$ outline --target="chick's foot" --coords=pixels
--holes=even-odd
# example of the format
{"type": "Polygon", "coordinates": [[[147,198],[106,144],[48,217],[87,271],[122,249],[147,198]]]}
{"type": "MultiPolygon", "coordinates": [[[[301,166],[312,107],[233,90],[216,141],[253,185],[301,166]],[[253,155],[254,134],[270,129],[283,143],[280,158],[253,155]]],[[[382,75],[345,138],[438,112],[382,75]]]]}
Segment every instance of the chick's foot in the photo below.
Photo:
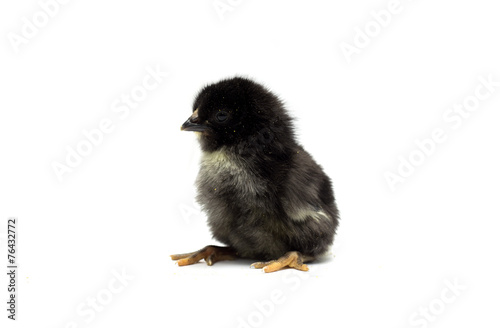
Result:
{"type": "Polygon", "coordinates": [[[171,255],[171,260],[177,260],[177,265],[182,266],[193,264],[199,262],[202,258],[210,266],[219,261],[228,260],[232,260],[236,258],[237,254],[235,250],[231,247],[225,247],[209,245],[197,251],[189,253],[171,255]]]}
{"type": "Polygon", "coordinates": [[[271,261],[267,262],[257,262],[252,264],[251,267],[259,269],[263,269],[266,273],[278,271],[279,270],[288,267],[294,268],[303,271],[308,271],[309,269],[307,265],[302,262],[307,261],[313,260],[313,258],[302,255],[300,252],[295,251],[291,251],[286,253],[285,255],[276,260],[271,261]]]}

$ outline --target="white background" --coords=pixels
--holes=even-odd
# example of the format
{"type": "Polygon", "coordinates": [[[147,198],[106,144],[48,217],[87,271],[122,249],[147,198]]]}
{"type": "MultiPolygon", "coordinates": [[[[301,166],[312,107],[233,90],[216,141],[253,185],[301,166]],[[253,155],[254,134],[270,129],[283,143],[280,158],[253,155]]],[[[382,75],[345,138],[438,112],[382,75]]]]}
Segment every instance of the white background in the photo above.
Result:
{"type": "Polygon", "coordinates": [[[23,26],[42,10],[38,1],[3,1],[0,6],[0,88],[0,256],[5,264],[7,217],[18,217],[18,321],[6,319],[7,276],[0,275],[1,327],[257,327],[493,327],[499,325],[500,291],[498,257],[500,159],[498,155],[500,90],[498,86],[457,129],[443,119],[445,112],[474,94],[481,77],[500,82],[499,7],[492,1],[400,1],[399,12],[378,32],[371,11],[386,10],[390,1],[232,1],[232,9],[219,16],[211,1],[68,1],[34,35],[16,48],[11,41],[13,34],[22,37],[23,26]],[[195,179],[200,152],[194,135],[178,129],[189,116],[194,95],[205,84],[238,74],[256,79],[282,97],[296,121],[299,140],[332,178],[342,219],[333,250],[323,262],[311,264],[307,274],[290,270],[269,274],[249,268],[249,260],[177,268],[168,254],[193,251],[212,242],[204,217],[193,203],[195,179]],[[103,118],[110,118],[115,129],[59,182],[52,166],[54,162],[64,164],[67,153],[85,139],[82,131],[96,129],[103,118]],[[446,138],[400,183],[392,191],[384,176],[388,171],[397,174],[400,161],[419,149],[414,141],[428,139],[436,127],[444,130],[446,138]],[[149,66],[170,73],[125,119],[111,109],[112,103],[141,84],[149,66]],[[342,41],[353,45],[358,30],[368,25],[375,29],[368,44],[347,59],[341,49],[342,41]],[[124,270],[129,280],[120,285],[113,275],[124,270]],[[428,307],[432,319],[424,319],[417,312],[428,307]],[[97,298],[99,311],[90,309],[91,298],[97,298]],[[449,284],[461,285],[454,293],[449,284]]]}

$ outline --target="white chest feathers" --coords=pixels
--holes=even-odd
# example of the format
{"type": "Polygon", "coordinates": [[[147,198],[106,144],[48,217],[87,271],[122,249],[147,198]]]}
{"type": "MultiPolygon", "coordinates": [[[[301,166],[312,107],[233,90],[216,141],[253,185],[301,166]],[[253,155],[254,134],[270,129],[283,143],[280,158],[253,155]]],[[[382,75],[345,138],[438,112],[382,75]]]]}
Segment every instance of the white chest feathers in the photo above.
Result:
{"type": "Polygon", "coordinates": [[[243,159],[235,154],[223,149],[212,152],[204,152],[201,159],[200,168],[198,179],[201,179],[213,186],[214,190],[225,191],[230,191],[241,192],[243,197],[261,196],[265,194],[266,189],[265,182],[257,175],[253,172],[250,165],[243,159]]]}

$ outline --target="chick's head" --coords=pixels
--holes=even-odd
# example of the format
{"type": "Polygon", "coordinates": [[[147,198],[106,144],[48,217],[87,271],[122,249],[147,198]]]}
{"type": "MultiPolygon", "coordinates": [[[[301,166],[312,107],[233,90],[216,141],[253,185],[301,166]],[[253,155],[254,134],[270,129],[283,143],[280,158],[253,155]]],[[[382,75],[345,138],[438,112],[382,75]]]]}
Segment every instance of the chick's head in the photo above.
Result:
{"type": "Polygon", "coordinates": [[[288,117],[284,113],[279,99],[262,86],[246,78],[236,77],[205,86],[197,95],[193,105],[193,112],[190,118],[182,125],[181,130],[198,132],[202,150],[215,150],[223,146],[230,146],[253,137],[258,134],[264,129],[272,129],[280,119],[281,114],[281,121],[288,117]]]}

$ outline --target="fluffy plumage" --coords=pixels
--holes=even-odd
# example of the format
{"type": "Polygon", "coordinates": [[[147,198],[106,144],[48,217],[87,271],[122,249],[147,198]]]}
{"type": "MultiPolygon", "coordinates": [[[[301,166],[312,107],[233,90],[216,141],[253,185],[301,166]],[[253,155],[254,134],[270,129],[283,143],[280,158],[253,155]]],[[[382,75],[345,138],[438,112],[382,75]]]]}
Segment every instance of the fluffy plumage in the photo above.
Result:
{"type": "Polygon", "coordinates": [[[215,239],[235,249],[240,256],[253,259],[266,260],[276,259],[290,251],[296,251],[313,258],[325,252],[332,243],[338,223],[338,213],[330,180],[316,162],[296,141],[291,120],[279,98],[262,86],[248,79],[237,77],[206,86],[199,93],[194,103],[193,112],[197,111],[198,123],[206,127],[203,131],[197,132],[203,153],[197,181],[198,194],[197,199],[208,216],[208,223],[215,239]]]}

